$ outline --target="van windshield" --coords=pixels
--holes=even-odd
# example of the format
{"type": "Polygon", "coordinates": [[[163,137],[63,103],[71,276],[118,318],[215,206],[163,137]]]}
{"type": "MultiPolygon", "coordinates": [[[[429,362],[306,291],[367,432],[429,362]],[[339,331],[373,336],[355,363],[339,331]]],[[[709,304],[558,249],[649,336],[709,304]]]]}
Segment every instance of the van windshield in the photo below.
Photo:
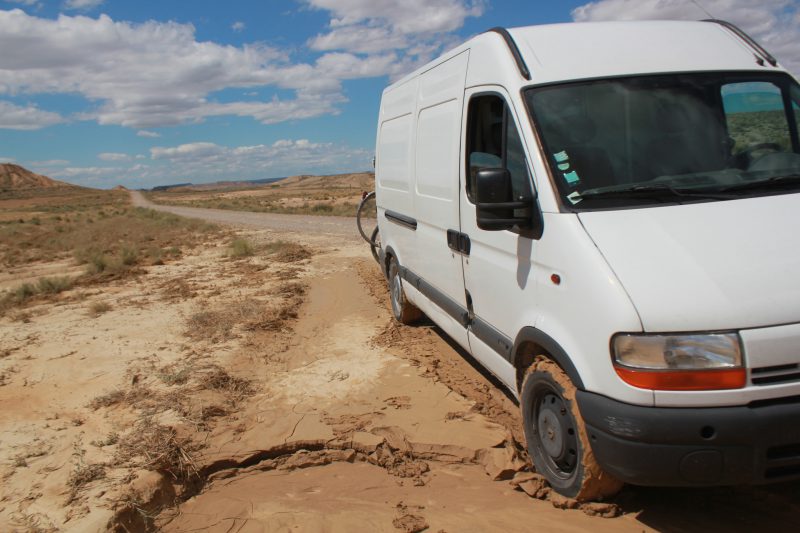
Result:
{"type": "Polygon", "coordinates": [[[526,89],[526,98],[556,182],[565,205],[575,210],[587,210],[735,199],[745,196],[776,194],[800,191],[800,143],[797,136],[800,119],[800,86],[787,74],[731,73],[721,72],[642,76],[553,85],[526,89]]]}

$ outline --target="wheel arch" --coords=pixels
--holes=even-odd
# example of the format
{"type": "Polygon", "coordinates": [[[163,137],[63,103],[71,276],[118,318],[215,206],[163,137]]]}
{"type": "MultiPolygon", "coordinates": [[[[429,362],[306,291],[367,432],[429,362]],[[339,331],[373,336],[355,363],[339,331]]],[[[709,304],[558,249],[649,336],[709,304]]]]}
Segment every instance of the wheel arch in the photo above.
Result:
{"type": "Polygon", "coordinates": [[[391,246],[386,246],[386,248],[382,249],[380,265],[384,275],[388,280],[389,272],[389,267],[390,263],[393,258],[398,261],[398,266],[400,265],[399,260],[395,251],[391,246]]]}
{"type": "Polygon", "coordinates": [[[521,394],[522,380],[526,371],[534,361],[534,357],[538,355],[545,355],[561,368],[565,372],[577,389],[584,390],[584,385],[582,379],[570,357],[557,341],[544,332],[533,327],[528,326],[521,329],[515,340],[512,350],[514,366],[516,370],[517,392],[521,394]]]}

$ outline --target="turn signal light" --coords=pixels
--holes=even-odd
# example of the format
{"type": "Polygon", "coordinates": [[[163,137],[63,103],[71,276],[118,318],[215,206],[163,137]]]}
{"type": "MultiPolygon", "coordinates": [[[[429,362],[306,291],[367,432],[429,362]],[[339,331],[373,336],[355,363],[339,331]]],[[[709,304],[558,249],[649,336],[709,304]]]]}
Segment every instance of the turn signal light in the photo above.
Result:
{"type": "Polygon", "coordinates": [[[632,386],[645,389],[685,391],[692,390],[718,390],[743,388],[746,383],[746,372],[744,368],[707,369],[703,370],[645,370],[633,369],[615,365],[615,370],[621,379],[632,386]]]}

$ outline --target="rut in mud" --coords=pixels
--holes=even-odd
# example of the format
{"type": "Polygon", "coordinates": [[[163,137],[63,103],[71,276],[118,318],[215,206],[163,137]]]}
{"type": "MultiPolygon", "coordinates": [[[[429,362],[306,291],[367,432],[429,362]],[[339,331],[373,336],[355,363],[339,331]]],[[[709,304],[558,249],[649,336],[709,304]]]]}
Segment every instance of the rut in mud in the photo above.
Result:
{"type": "MultiPolygon", "coordinates": [[[[384,282],[375,264],[359,258],[326,256],[315,259],[318,272],[310,283],[307,297],[290,342],[271,355],[263,392],[253,397],[243,413],[245,436],[231,439],[205,458],[206,466],[200,469],[202,482],[183,494],[185,501],[177,510],[163,513],[156,524],[166,530],[180,531],[198,528],[225,529],[251,523],[267,529],[296,526],[311,528],[319,522],[338,528],[417,531],[424,527],[463,530],[476,526],[471,514],[487,501],[496,510],[477,521],[486,529],[503,523],[508,527],[532,513],[532,502],[522,489],[538,482],[538,496],[545,497],[549,490],[527,467],[514,438],[516,406],[446,344],[429,326],[408,330],[400,351],[385,348],[405,333],[392,329],[382,293],[384,282]],[[441,348],[451,352],[452,360],[437,355],[441,348]],[[257,443],[257,450],[243,443],[257,443]],[[508,483],[516,474],[517,484],[508,483]]],[[[551,504],[540,502],[536,522],[554,527],[558,512],[551,504]]],[[[614,505],[583,506],[587,514],[617,514],[614,505]]],[[[578,522],[591,519],[579,512],[578,522]]]]}

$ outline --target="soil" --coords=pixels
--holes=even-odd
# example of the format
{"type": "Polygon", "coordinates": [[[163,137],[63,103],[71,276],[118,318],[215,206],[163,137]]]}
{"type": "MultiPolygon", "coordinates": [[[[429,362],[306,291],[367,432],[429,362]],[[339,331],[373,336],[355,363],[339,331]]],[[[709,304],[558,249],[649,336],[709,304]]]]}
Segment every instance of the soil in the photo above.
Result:
{"type": "Polygon", "coordinates": [[[326,226],[325,218],[193,209],[190,215],[248,228],[237,232],[257,243],[281,239],[299,243],[312,252],[310,258],[287,264],[267,254],[236,260],[227,257],[225,243],[217,243],[168,265],[154,266],[134,280],[118,281],[78,299],[75,295],[31,309],[26,322],[0,320],[0,473],[0,530],[321,531],[489,531],[512,530],[577,531],[720,531],[794,528],[800,507],[799,485],[699,490],[626,488],[610,502],[581,503],[557,497],[528,465],[516,402],[462,350],[456,347],[429,321],[408,328],[392,322],[383,276],[348,218],[326,226]],[[208,316],[231,316],[239,320],[217,335],[201,335],[208,316]],[[96,300],[110,303],[110,309],[93,319],[85,312],[96,300]],[[285,317],[266,328],[263,308],[285,317]]]}

